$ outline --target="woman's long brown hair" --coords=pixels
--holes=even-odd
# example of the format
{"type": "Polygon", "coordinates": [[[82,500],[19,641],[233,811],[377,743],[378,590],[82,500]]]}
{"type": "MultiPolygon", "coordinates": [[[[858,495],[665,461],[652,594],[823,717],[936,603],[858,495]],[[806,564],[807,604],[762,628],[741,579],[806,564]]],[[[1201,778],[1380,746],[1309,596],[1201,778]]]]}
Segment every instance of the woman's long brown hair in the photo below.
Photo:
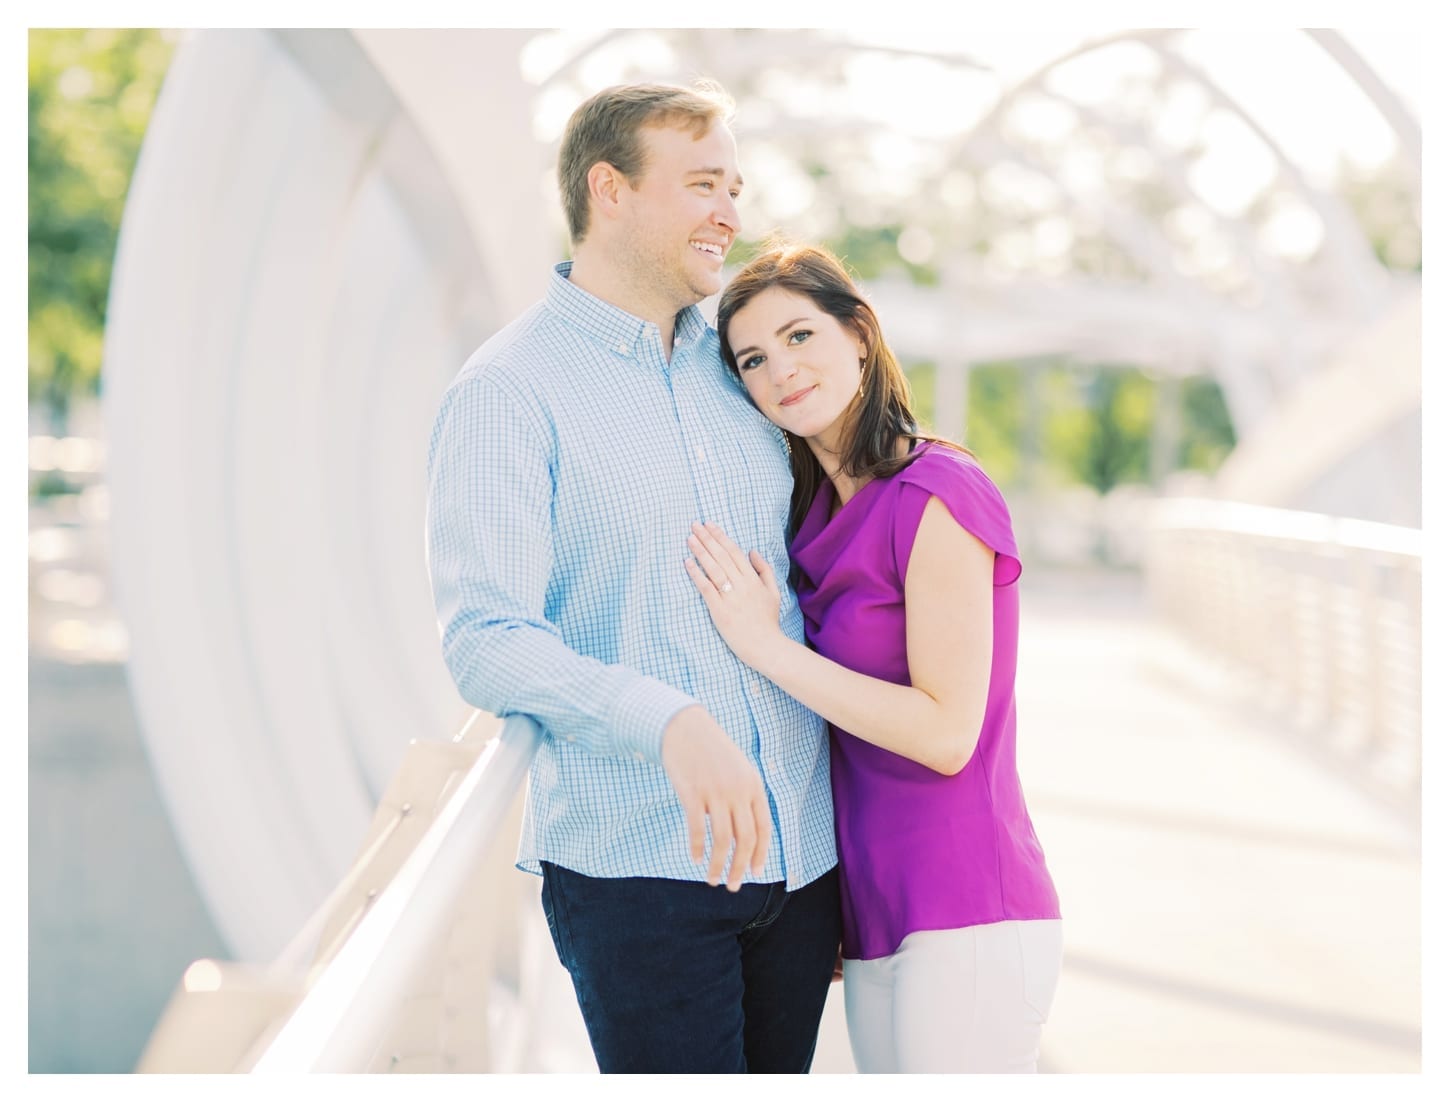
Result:
{"type": "MultiPolygon", "coordinates": [[[[842,470],[851,477],[885,478],[896,474],[913,461],[913,455],[898,456],[898,442],[932,440],[966,453],[962,446],[921,431],[911,408],[909,386],[897,359],[885,341],[875,312],[857,289],[842,262],[829,252],[816,246],[778,242],[769,245],[741,269],[722,292],[717,317],[721,358],[738,377],[740,371],[727,337],[732,316],[758,295],[774,287],[807,297],[822,311],[856,334],[866,346],[860,394],[848,410],[841,456],[842,470]]],[[[798,531],[826,474],[805,440],[786,430],[794,481],[790,517],[790,535],[798,531]]]]}

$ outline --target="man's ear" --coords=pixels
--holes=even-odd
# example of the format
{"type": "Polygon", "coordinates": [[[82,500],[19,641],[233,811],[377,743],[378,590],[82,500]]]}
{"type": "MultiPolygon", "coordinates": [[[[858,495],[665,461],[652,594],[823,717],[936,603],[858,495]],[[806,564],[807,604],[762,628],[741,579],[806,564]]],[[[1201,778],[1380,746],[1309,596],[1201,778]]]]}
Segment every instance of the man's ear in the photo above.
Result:
{"type": "Polygon", "coordinates": [[[627,179],[612,165],[604,161],[598,161],[590,168],[586,177],[591,201],[598,207],[602,217],[611,218],[616,216],[621,206],[622,194],[629,186],[627,179]]]}

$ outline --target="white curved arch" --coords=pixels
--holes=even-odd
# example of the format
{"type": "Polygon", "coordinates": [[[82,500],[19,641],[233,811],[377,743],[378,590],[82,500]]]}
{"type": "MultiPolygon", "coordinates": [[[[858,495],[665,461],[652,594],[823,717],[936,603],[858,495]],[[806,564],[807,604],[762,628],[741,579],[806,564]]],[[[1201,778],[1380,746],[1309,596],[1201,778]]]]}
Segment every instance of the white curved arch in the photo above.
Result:
{"type": "MultiPolygon", "coordinates": [[[[132,638],[131,678],[150,756],[182,844],[221,932],[238,956],[265,960],[291,936],[352,858],[381,791],[411,737],[446,737],[467,717],[439,656],[422,552],[425,447],[437,397],[469,351],[515,307],[521,284],[506,267],[485,268],[471,218],[390,82],[349,32],[223,32],[198,33],[181,46],[156,110],[130,196],[115,270],[104,374],[118,602],[132,638]]],[[[472,130],[480,144],[526,109],[511,62],[517,44],[504,35],[495,58],[476,56],[472,93],[489,106],[472,130]]],[[[533,264],[543,244],[524,247],[532,224],[498,219],[519,264],[533,264]]]]}

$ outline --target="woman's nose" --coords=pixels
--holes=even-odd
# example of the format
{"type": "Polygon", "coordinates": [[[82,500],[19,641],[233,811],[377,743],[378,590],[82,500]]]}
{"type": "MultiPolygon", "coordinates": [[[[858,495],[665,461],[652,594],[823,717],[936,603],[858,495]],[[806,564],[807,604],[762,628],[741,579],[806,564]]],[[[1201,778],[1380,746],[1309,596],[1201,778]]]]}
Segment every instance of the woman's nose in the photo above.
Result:
{"type": "Polygon", "coordinates": [[[793,356],[786,354],[772,357],[770,361],[770,367],[773,379],[778,382],[791,379],[797,373],[797,365],[793,356]]]}

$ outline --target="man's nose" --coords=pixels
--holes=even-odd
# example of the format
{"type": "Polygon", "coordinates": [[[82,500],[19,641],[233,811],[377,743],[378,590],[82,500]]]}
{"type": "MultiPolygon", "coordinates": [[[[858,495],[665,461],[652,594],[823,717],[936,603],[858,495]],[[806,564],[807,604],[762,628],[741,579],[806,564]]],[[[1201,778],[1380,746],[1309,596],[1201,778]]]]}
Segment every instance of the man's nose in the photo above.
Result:
{"type": "Polygon", "coordinates": [[[730,230],[732,237],[740,232],[741,223],[735,201],[726,188],[720,188],[719,193],[721,200],[715,212],[716,221],[730,230]]]}

